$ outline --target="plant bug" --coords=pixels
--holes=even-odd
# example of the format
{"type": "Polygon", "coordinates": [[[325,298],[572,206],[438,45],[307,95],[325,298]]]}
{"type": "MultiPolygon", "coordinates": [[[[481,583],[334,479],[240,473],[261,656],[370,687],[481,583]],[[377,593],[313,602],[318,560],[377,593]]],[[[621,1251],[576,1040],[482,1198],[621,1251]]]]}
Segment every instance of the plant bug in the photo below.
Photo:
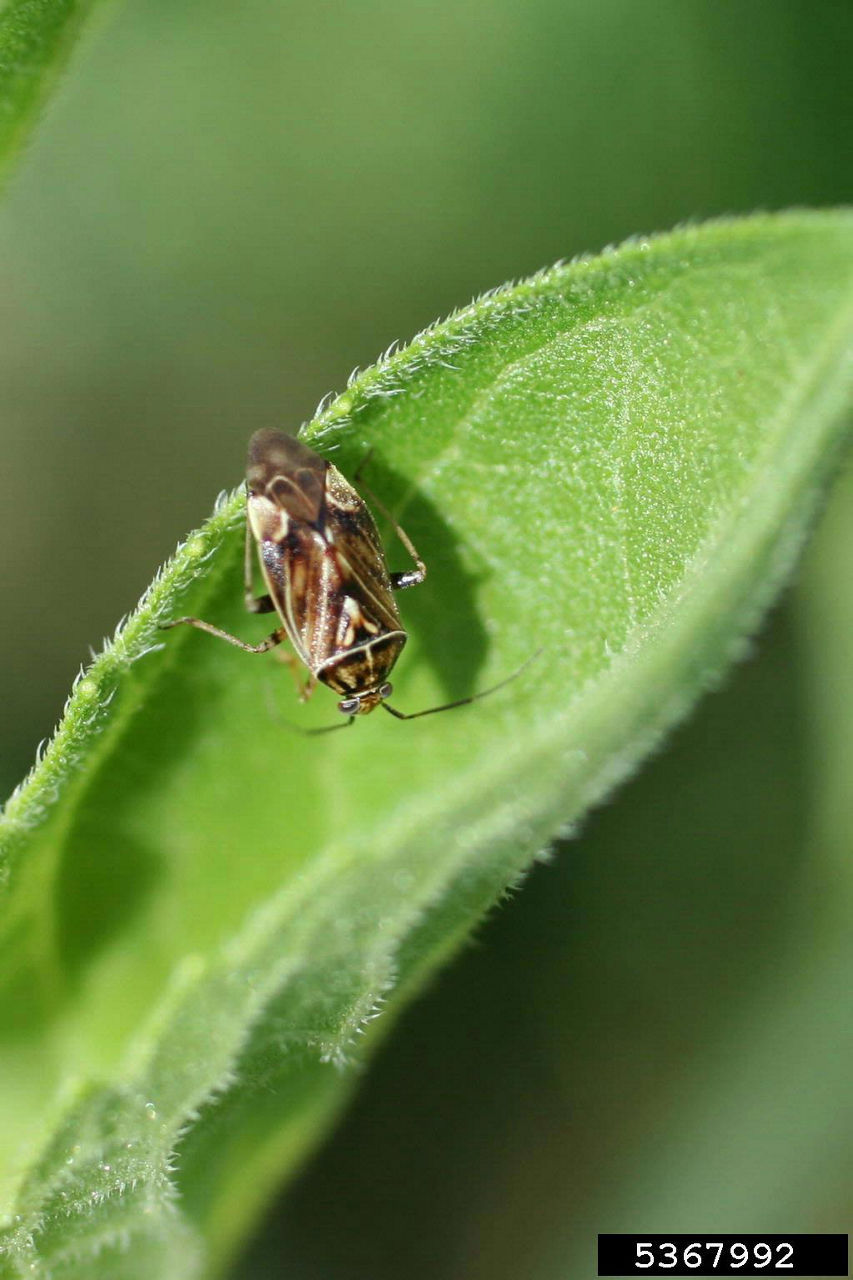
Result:
{"type": "Polygon", "coordinates": [[[183,617],[160,625],[165,628],[189,624],[251,653],[264,653],[288,639],[296,654],[280,651],[294,672],[302,701],[311,695],[319,680],[339,694],[338,708],[350,722],[380,705],[397,719],[411,719],[465,705],[499,689],[519,672],[485,691],[415,713],[403,713],[386,702],[393,690],[388,678],[407,640],[393,592],[423,583],[427,568],[408,536],[371,493],[371,498],[390,521],[416,567],[404,572],[389,572],[374,519],[358,493],[335,466],[297,439],[275,428],[255,432],[249,443],[246,478],[247,508],[244,572],[246,608],[253,613],[277,612],[282,623],[264,640],[253,646],[199,618],[183,617]],[[267,594],[255,597],[253,586],[252,543],[254,538],[267,594]],[[297,658],[310,674],[304,685],[298,678],[297,658]]]}

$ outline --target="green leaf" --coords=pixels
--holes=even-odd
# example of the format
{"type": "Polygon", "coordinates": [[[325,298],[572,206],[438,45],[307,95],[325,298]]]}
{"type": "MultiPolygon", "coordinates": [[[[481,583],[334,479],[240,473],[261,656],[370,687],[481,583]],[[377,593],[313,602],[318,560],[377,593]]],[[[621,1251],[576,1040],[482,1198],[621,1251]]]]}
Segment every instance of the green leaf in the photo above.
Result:
{"type": "Polygon", "coordinates": [[[0,14],[0,181],[5,177],[11,160],[22,144],[64,65],[89,13],[95,6],[95,0],[9,0],[0,14]]]}
{"type": "MultiPolygon", "coordinates": [[[[4,1240],[10,1276],[41,1262],[54,1277],[217,1275],[277,1181],[318,1139],[353,1086],[355,1062],[406,1000],[549,841],[621,780],[737,653],[791,565],[836,453],[851,392],[853,216],[829,211],[722,222],[644,241],[545,273],[479,301],[361,376],[311,424],[306,438],[351,475],[370,447],[366,481],[402,521],[430,566],[426,584],[400,601],[412,637],[395,674],[394,704],[409,712],[488,688],[537,652],[518,680],[473,706],[405,725],[377,713],[345,732],[305,739],[288,726],[339,723],[333,697],[322,688],[307,709],[294,701],[291,677],[271,657],[251,658],[190,629],[163,635],[157,622],[193,612],[249,639],[264,635],[263,620],[240,616],[243,497],[239,489],[184,546],[76,688],[54,741],[7,807],[3,823],[2,1016],[0,1167],[9,1218],[4,1240]]],[[[392,564],[404,567],[403,551],[389,539],[392,564]]],[[[117,536],[132,536],[132,520],[117,519],[117,536]]]]}

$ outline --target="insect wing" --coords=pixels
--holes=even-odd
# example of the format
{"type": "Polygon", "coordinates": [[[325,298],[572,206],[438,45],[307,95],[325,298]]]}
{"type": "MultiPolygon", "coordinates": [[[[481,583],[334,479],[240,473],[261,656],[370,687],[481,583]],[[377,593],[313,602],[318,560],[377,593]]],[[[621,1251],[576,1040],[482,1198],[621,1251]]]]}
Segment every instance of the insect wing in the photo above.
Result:
{"type": "Polygon", "coordinates": [[[384,551],[371,513],[355,490],[331,463],[328,468],[325,534],[326,540],[336,559],[342,588],[351,602],[349,607],[354,613],[356,605],[367,622],[370,635],[399,630],[401,624],[385,560],[384,551]]]}

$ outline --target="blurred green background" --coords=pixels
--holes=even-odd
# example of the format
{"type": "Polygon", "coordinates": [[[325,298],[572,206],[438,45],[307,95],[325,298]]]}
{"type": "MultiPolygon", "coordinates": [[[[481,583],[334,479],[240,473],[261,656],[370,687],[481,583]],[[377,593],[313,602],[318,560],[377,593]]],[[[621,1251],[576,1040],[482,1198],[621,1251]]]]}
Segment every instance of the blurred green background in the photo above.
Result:
{"type": "MultiPolygon", "coordinates": [[[[125,0],[85,41],[0,209],[0,378],[3,390],[0,678],[0,791],[10,790],[53,725],[76,669],[136,600],[158,564],[240,476],[246,437],[260,425],[297,426],[356,366],[492,285],[627,236],[722,213],[849,202],[853,193],[853,5],[839,1],[469,0],[338,5],[264,0],[125,0]]],[[[812,552],[797,595],[778,611],[752,658],[632,784],[485,926],[475,946],[394,1029],[345,1124],[282,1201],[238,1270],[241,1280],[278,1275],[316,1280],[590,1276],[596,1231],[845,1230],[853,1220],[853,966],[850,813],[853,600],[846,565],[853,547],[849,481],[812,552]]]]}

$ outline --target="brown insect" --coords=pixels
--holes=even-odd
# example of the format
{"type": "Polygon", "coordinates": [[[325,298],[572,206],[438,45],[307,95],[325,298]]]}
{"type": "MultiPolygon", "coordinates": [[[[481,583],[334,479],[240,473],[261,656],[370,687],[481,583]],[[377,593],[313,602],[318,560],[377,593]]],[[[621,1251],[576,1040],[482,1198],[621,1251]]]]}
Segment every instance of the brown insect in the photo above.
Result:
{"type": "Polygon", "coordinates": [[[258,431],[249,442],[247,469],[247,514],[245,556],[245,603],[252,613],[278,612],[282,625],[254,646],[201,619],[186,616],[161,625],[166,628],[188,623],[251,653],[264,653],[288,638],[296,654],[281,653],[295,673],[302,700],[307,700],[320,680],[341,696],[337,708],[351,721],[381,705],[398,719],[411,719],[468,704],[508,682],[456,701],[406,715],[386,702],[393,690],[388,678],[407,640],[393,592],[422,583],[427,569],[407,535],[371,494],[372,499],[389,520],[417,567],[404,572],[389,573],[374,519],[361,497],[335,466],[296,439],[274,428],[258,431]],[[267,595],[254,596],[251,540],[255,539],[267,595]],[[297,658],[309,671],[309,679],[302,685],[297,671],[297,658]]]}

